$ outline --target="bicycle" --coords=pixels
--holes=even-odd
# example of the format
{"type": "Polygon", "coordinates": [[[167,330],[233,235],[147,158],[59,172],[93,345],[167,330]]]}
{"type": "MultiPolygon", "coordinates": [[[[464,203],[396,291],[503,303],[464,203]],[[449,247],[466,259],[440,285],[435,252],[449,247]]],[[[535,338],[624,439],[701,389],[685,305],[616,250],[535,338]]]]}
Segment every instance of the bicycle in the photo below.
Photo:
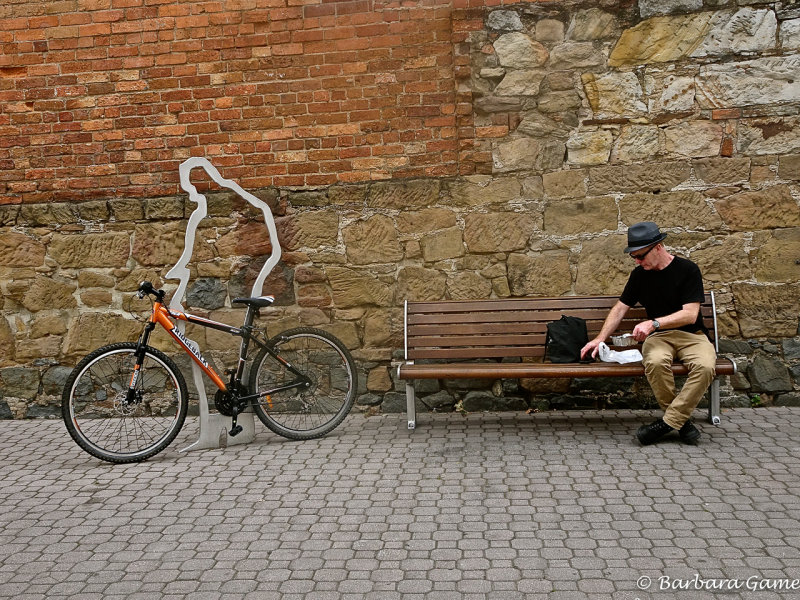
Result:
{"type": "Polygon", "coordinates": [[[230,436],[236,436],[243,428],[237,424],[237,416],[250,406],[264,425],[277,434],[293,440],[308,440],[324,436],[341,424],[353,406],[357,387],[357,373],[351,353],[338,338],[323,330],[307,327],[293,328],[268,339],[252,325],[260,309],[268,307],[275,301],[272,296],[233,299],[231,303],[244,305],[247,309],[242,327],[236,327],[169,308],[163,304],[165,293],[146,281],[140,284],[136,294],[140,299],[148,296],[152,303],[152,312],[138,341],[109,344],[97,349],[81,360],[68,377],[62,395],[62,417],[73,440],[89,454],[112,463],[142,462],[165,449],[176,437],[184,424],[189,404],[186,381],[180,370],[166,354],[148,345],[151,334],[159,324],[216,385],[215,406],[220,413],[231,418],[230,436]],[[225,383],[178,327],[177,321],[183,321],[241,337],[238,363],[235,368],[225,370],[230,379],[225,383]],[[243,382],[249,351],[252,345],[260,348],[248,372],[247,384],[243,382]]]}

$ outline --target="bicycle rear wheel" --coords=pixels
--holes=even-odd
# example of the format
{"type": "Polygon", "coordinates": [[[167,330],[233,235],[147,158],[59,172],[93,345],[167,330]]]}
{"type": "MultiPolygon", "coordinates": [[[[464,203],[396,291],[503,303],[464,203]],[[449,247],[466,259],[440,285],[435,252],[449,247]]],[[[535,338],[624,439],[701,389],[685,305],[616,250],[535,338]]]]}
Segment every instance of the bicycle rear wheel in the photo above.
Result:
{"type": "Polygon", "coordinates": [[[80,447],[93,456],[112,463],[126,463],[142,461],[153,456],[168,446],[175,438],[183,425],[188,410],[188,392],[182,373],[168,357],[154,348],[146,347],[144,360],[135,385],[135,393],[132,401],[128,402],[128,387],[134,372],[136,343],[117,343],[97,349],[84,358],[75,368],[67,379],[62,396],[62,417],[71,436],[80,447]]]}
{"type": "Polygon", "coordinates": [[[278,355],[308,379],[308,385],[276,391],[298,379],[297,375],[264,349],[259,352],[251,368],[249,378],[249,389],[251,394],[267,394],[253,401],[254,412],[270,430],[289,439],[304,440],[320,437],[330,432],[342,422],[352,408],[357,390],[357,374],[354,361],[344,344],[334,336],[324,331],[312,328],[297,328],[281,333],[268,341],[278,355]]]}

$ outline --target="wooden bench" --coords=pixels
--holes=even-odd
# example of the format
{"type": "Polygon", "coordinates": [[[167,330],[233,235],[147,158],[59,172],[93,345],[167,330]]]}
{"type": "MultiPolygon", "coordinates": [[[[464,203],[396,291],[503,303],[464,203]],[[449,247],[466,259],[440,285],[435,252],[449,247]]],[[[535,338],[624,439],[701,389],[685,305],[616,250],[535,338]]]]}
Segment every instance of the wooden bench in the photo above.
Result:
{"type": "MultiPolygon", "coordinates": [[[[466,301],[405,302],[405,362],[398,366],[398,378],[406,382],[408,429],[416,428],[416,408],[414,380],[481,378],[485,379],[631,377],[645,375],[641,362],[625,364],[596,362],[592,363],[558,364],[543,362],[545,351],[546,324],[565,315],[581,317],[586,320],[590,340],[598,333],[610,309],[619,299],[615,296],[583,297],[566,296],[554,298],[521,298],[466,301]]],[[[709,421],[714,424],[720,424],[720,376],[736,373],[736,364],[727,358],[717,358],[716,376],[710,388],[709,421]]],[[[718,350],[715,302],[713,292],[708,292],[700,308],[712,342],[718,350]]],[[[647,318],[643,307],[634,307],[629,310],[615,335],[631,332],[635,324],[647,318]]],[[[674,375],[687,375],[688,369],[682,363],[675,363],[672,368],[674,375]]]]}

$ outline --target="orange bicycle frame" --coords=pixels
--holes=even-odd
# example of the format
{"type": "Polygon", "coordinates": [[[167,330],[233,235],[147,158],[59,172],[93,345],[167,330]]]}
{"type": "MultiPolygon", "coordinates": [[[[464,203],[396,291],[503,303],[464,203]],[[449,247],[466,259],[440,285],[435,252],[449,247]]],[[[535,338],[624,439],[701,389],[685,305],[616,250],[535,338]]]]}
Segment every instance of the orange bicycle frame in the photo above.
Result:
{"type": "Polygon", "coordinates": [[[221,323],[193,315],[177,311],[169,311],[162,303],[155,301],[150,322],[161,325],[167,332],[190,356],[193,360],[221,390],[226,391],[228,387],[204,358],[197,347],[193,345],[180,330],[177,325],[170,317],[176,319],[222,330],[239,336],[242,332],[237,328],[221,323]]]}

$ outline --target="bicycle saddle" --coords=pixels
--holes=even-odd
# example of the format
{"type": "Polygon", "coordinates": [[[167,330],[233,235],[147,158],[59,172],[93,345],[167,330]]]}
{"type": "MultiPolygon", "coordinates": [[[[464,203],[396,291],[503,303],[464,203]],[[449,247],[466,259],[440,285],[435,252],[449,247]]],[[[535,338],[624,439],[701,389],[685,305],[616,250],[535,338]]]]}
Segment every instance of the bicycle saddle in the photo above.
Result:
{"type": "Polygon", "coordinates": [[[272,296],[261,296],[263,297],[240,298],[236,298],[232,299],[232,304],[243,304],[247,306],[258,307],[267,307],[273,304],[276,299],[272,296]]]}

